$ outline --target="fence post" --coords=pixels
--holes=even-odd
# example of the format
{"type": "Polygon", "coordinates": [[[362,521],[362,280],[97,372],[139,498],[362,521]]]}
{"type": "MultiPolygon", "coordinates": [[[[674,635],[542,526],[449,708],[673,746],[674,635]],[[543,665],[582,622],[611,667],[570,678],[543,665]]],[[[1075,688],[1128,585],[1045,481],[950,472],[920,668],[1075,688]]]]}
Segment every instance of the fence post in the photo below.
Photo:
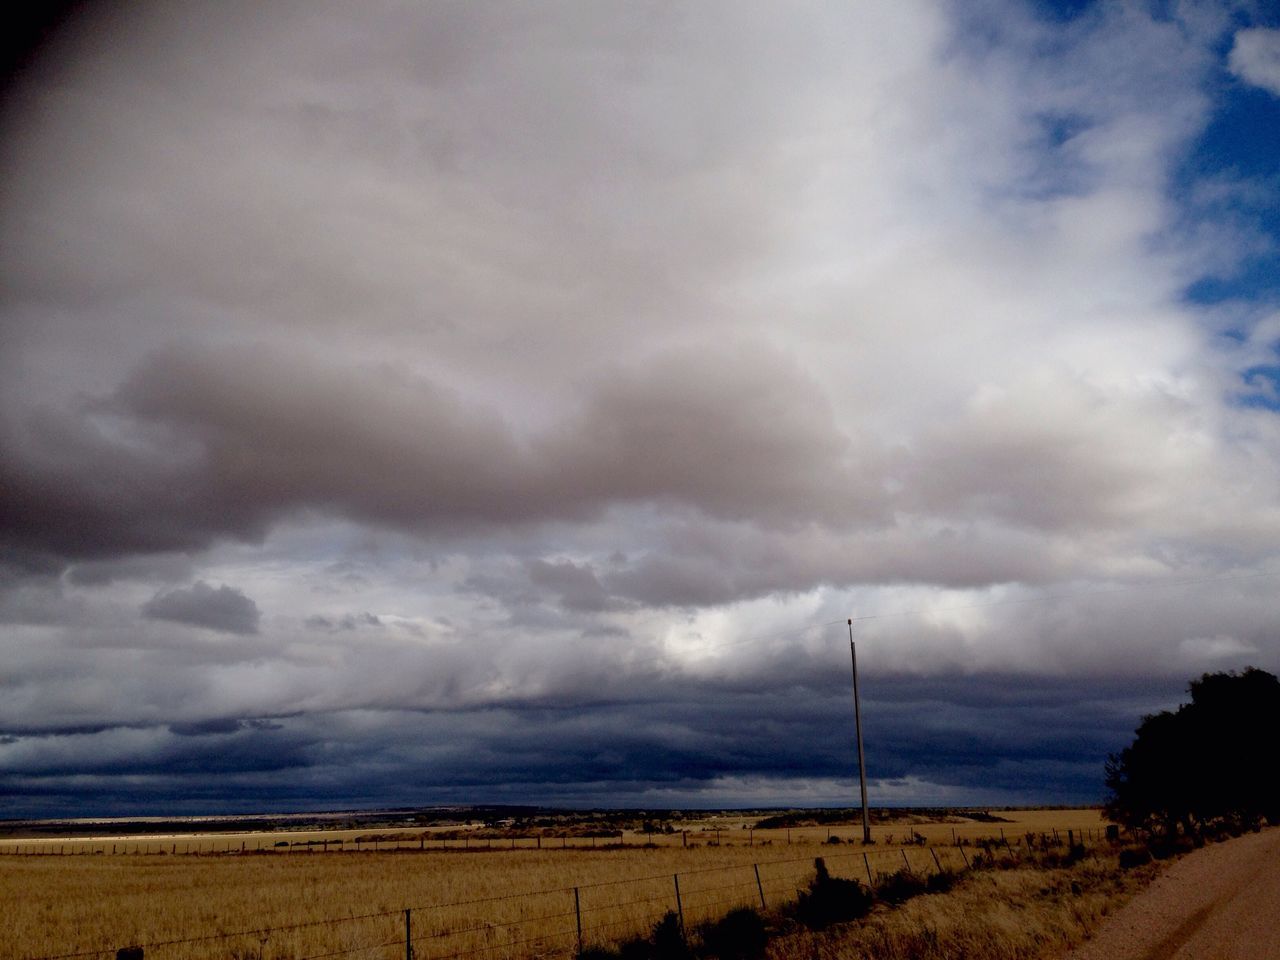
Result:
{"type": "Polygon", "coordinates": [[[412,960],[411,931],[411,910],[406,908],[404,912],[405,916],[405,960],[412,960]]]}
{"type": "Polygon", "coordinates": [[[967,869],[970,869],[971,867],[966,854],[962,846],[957,848],[961,854],[963,860],[967,869]]]}
{"type": "Polygon", "coordinates": [[[580,956],[583,952],[582,921],[581,918],[579,888],[574,886],[574,902],[577,932],[577,955],[580,956]]]}
{"type": "Polygon", "coordinates": [[[869,887],[874,887],[874,882],[869,862],[868,854],[864,851],[862,854],[864,860],[864,864],[867,874],[869,887]]]}
{"type": "Polygon", "coordinates": [[[678,877],[678,874],[674,874],[673,876],[677,910],[681,933],[683,939],[685,930],[684,923],[684,917],[678,877]]]}
{"type": "Polygon", "coordinates": [[[911,866],[904,846],[901,850],[902,855],[906,868],[909,873],[911,872],[911,866]]]}
{"type": "Polygon", "coordinates": [[[753,864],[753,866],[759,894],[761,907],[762,911],[767,909],[759,871],[758,864],[753,864]]]}
{"type": "Polygon", "coordinates": [[[943,871],[941,867],[940,862],[934,849],[930,846],[929,850],[934,860],[939,874],[941,874],[943,871]]]}

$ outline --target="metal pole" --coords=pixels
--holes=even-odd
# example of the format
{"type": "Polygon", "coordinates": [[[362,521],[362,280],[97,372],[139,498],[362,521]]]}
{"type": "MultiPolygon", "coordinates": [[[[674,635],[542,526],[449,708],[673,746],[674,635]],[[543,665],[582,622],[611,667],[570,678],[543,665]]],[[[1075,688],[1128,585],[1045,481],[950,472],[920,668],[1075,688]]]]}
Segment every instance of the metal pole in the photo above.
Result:
{"type": "Polygon", "coordinates": [[[411,912],[409,908],[404,911],[405,933],[405,960],[412,960],[411,917],[411,912]]]}
{"type": "Polygon", "coordinates": [[[851,653],[855,715],[855,723],[861,800],[863,835],[863,841],[865,845],[871,842],[865,771],[865,760],[860,712],[860,704],[856,658],[856,648],[852,633],[852,621],[849,617],[848,625],[851,653]]]}

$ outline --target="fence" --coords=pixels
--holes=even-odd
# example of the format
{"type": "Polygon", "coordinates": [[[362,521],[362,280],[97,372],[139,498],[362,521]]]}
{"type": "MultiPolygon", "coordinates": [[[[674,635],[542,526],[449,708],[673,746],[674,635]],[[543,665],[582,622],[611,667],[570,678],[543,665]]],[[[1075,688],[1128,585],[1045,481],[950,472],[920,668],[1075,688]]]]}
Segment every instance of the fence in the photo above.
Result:
{"type": "MultiPolygon", "coordinates": [[[[0,840],[0,855],[37,856],[294,854],[411,851],[484,851],[488,850],[686,847],[705,845],[730,845],[761,846],[801,844],[839,840],[854,842],[853,836],[840,837],[840,827],[802,827],[761,830],[714,828],[657,833],[621,832],[589,834],[546,833],[526,835],[454,831],[436,834],[426,830],[394,832],[349,831],[347,836],[314,836],[307,833],[177,837],[171,836],[147,836],[0,840]]],[[[906,825],[900,828],[904,842],[923,836],[914,827],[924,830],[930,845],[982,843],[990,828],[983,824],[947,825],[906,825]]],[[[1083,840],[1097,839],[1102,829],[1076,827],[1071,831],[1083,840]]],[[[894,834],[879,825],[874,832],[882,843],[894,845],[894,834]]],[[[989,839],[1004,841],[1004,828],[1000,828],[999,836],[989,839]]],[[[1050,828],[1046,834],[1057,836],[1057,828],[1050,828]]],[[[1010,824],[1010,837],[1017,836],[1010,824]]]]}
{"type": "MultiPolygon", "coordinates": [[[[701,869],[443,903],[410,905],[397,909],[250,929],[211,932],[180,938],[35,957],[26,960],[94,960],[117,957],[176,960],[216,957],[243,960],[322,960],[347,956],[361,960],[488,960],[550,960],[575,957],[590,947],[610,947],[647,932],[670,911],[678,918],[682,930],[695,930],[699,924],[718,919],[737,906],[773,910],[793,901],[814,876],[812,854],[701,869]]],[[[1015,859],[1033,850],[1096,839],[1096,831],[1073,831],[964,839],[951,846],[854,847],[833,845],[820,851],[832,876],[863,880],[873,886],[883,877],[903,870],[919,875],[969,869],[974,853],[1015,859]]]]}

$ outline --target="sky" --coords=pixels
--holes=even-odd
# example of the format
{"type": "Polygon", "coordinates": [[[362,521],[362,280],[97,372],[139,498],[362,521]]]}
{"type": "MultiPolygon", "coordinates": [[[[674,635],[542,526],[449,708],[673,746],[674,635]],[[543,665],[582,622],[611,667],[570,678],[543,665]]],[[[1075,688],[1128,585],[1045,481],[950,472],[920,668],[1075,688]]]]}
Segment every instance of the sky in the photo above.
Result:
{"type": "Polygon", "coordinates": [[[825,3],[169,2],[79,4],[13,58],[0,105],[0,817],[202,813],[479,803],[666,808],[856,803],[848,621],[856,638],[871,805],[1087,803],[1102,799],[1103,764],[1149,712],[1174,706],[1201,672],[1280,665],[1280,11],[1266,3],[863,0],[825,3]]]}

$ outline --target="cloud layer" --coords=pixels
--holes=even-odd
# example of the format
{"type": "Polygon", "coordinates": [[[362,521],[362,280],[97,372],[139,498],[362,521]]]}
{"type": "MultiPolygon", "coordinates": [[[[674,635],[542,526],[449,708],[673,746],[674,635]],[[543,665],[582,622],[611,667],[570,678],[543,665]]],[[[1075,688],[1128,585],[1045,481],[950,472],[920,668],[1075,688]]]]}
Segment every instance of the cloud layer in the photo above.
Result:
{"type": "Polygon", "coordinates": [[[1276,182],[1247,168],[1211,165],[1206,135],[1257,97],[1274,97],[1274,25],[1245,10],[1188,9],[1171,18],[1105,4],[1059,19],[1013,0],[968,9],[914,2],[642,9],[371,4],[356,23],[342,4],[101,6],[73,17],[6,92],[0,123],[0,307],[0,765],[9,811],[124,809],[188,797],[192,808],[532,798],[567,803],[837,802],[848,783],[845,619],[857,615],[880,794],[904,802],[1092,799],[1105,753],[1200,670],[1280,663],[1273,595],[1280,542],[1276,303],[1239,279],[1275,249],[1265,216],[1276,182]],[[1234,295],[1198,297],[1205,282],[1234,295]]]}

